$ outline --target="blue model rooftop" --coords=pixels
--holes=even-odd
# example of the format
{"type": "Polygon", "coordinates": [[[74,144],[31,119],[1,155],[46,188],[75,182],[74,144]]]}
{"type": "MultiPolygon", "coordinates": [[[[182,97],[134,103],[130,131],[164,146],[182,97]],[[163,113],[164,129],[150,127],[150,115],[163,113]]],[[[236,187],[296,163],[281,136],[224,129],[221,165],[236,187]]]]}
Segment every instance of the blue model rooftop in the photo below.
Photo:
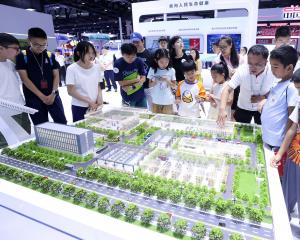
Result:
{"type": "Polygon", "coordinates": [[[73,134],[76,135],[80,135],[89,131],[91,131],[90,130],[79,128],[72,126],[65,125],[51,122],[47,122],[40,124],[35,127],[40,128],[49,129],[65,133],[73,134]]]}

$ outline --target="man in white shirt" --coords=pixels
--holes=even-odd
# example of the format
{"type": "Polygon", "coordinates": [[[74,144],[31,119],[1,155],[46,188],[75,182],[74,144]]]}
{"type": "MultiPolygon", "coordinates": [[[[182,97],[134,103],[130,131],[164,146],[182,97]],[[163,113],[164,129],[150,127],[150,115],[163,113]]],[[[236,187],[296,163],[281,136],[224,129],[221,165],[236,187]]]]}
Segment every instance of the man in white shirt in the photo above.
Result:
{"type": "Polygon", "coordinates": [[[221,98],[218,120],[219,125],[223,126],[227,118],[227,114],[225,110],[228,97],[231,92],[240,85],[240,92],[237,105],[237,109],[235,113],[235,118],[237,122],[250,123],[253,117],[256,124],[261,124],[260,115],[258,108],[258,104],[261,100],[265,99],[271,88],[275,78],[267,62],[268,57],[269,53],[266,47],[262,45],[254,45],[249,49],[248,56],[248,64],[245,64],[239,67],[236,72],[226,86],[223,91],[221,98]]]}
{"type": "Polygon", "coordinates": [[[101,68],[105,69],[104,70],[104,76],[107,86],[107,92],[111,91],[111,90],[112,85],[116,93],[117,91],[117,87],[116,83],[114,79],[113,64],[114,61],[113,56],[109,49],[109,46],[104,46],[102,50],[102,54],[99,59],[101,68]]]}
{"type": "MultiPolygon", "coordinates": [[[[13,102],[18,104],[25,105],[25,102],[21,93],[20,86],[21,84],[20,79],[15,69],[15,65],[12,61],[20,51],[19,44],[18,40],[14,36],[4,33],[0,33],[0,69],[1,75],[0,79],[1,81],[0,94],[0,98],[13,102]]],[[[22,113],[17,115],[13,116],[14,120],[20,124],[30,135],[31,132],[31,127],[29,118],[27,113],[22,113]]],[[[6,141],[0,132],[0,148],[7,146],[6,141]]]]}
{"type": "Polygon", "coordinates": [[[59,63],[60,67],[59,71],[60,81],[59,86],[63,86],[62,85],[63,82],[65,85],[66,72],[65,61],[65,57],[61,54],[60,50],[56,49],[58,50],[55,50],[55,58],[58,63],[59,63]]]}

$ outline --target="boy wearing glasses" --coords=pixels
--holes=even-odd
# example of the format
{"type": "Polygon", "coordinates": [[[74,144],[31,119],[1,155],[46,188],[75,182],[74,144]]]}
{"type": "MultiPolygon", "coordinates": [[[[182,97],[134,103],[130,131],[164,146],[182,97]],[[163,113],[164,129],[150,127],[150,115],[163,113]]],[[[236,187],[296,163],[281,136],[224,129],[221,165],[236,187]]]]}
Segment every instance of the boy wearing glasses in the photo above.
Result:
{"type": "Polygon", "coordinates": [[[32,28],[28,30],[28,40],[30,47],[18,55],[16,61],[16,68],[23,82],[23,90],[27,106],[38,110],[38,112],[30,116],[34,126],[49,121],[48,116],[49,112],[54,122],[63,124],[67,123],[64,112],[63,105],[58,93],[59,79],[59,65],[53,54],[47,52],[47,35],[41,28],[32,28]]]}
{"type": "MultiPolygon", "coordinates": [[[[13,36],[9,34],[4,33],[0,33],[0,67],[1,77],[0,98],[6,100],[13,102],[18,104],[25,105],[23,97],[20,90],[20,80],[18,75],[15,69],[15,65],[12,61],[16,56],[19,52],[19,43],[17,39],[13,36]]],[[[23,113],[15,115],[11,117],[30,134],[31,130],[30,121],[27,113],[23,113]]],[[[7,146],[7,142],[0,132],[0,148],[7,146]]]]}

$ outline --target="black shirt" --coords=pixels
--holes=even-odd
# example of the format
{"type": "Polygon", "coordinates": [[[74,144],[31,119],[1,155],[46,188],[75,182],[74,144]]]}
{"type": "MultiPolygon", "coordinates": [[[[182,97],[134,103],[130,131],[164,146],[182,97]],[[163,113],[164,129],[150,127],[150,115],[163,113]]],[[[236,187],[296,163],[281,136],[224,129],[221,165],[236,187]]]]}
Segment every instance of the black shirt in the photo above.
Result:
{"type": "Polygon", "coordinates": [[[189,56],[184,53],[182,57],[181,58],[177,58],[173,57],[172,60],[172,65],[175,70],[176,76],[176,81],[179,82],[185,79],[183,70],[182,69],[182,62],[186,61],[191,60],[191,56],[189,56]]]}
{"type": "MultiPolygon", "coordinates": [[[[150,69],[150,65],[152,60],[152,56],[149,50],[145,49],[142,53],[136,53],[137,57],[141,58],[141,59],[144,63],[145,73],[146,71],[146,77],[147,77],[149,69],[150,69]]],[[[143,83],[144,88],[149,88],[149,79],[146,78],[146,80],[144,84],[143,83]]]]}
{"type": "MultiPolygon", "coordinates": [[[[32,55],[34,54],[30,49],[26,49],[26,54],[21,53],[17,55],[16,62],[16,70],[26,70],[29,78],[32,82],[43,94],[48,95],[52,93],[53,87],[53,83],[54,78],[52,70],[59,69],[59,63],[55,59],[54,54],[48,53],[45,49],[44,53],[32,55]],[[42,88],[42,81],[47,82],[46,88],[42,88]],[[43,70],[43,74],[42,74],[40,66],[43,70]],[[43,63],[43,66],[40,65],[43,63]]],[[[23,84],[23,90],[26,101],[29,98],[37,98],[37,96],[23,84]]]]}

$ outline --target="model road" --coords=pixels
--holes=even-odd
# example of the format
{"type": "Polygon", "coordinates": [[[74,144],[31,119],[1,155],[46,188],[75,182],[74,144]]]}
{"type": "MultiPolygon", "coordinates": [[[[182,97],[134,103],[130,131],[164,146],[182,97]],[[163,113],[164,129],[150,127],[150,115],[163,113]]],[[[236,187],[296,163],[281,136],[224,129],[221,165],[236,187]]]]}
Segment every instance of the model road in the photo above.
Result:
{"type": "Polygon", "coordinates": [[[251,239],[254,237],[258,237],[268,239],[272,239],[273,236],[272,229],[266,227],[233,220],[230,218],[217,216],[213,214],[170,203],[161,201],[117,188],[111,187],[95,182],[76,177],[72,175],[67,174],[35,165],[4,156],[0,155],[0,162],[31,172],[39,174],[57,180],[67,183],[70,183],[83,188],[97,193],[101,195],[106,196],[113,200],[118,199],[128,202],[132,202],[139,206],[140,209],[145,208],[151,208],[158,214],[164,212],[171,213],[173,221],[178,218],[186,219],[189,225],[189,230],[193,225],[194,223],[200,221],[204,223],[209,227],[220,227],[219,225],[220,221],[225,228],[221,227],[225,235],[229,236],[231,232],[230,230],[238,232],[244,235],[247,239],[251,239]]]}

